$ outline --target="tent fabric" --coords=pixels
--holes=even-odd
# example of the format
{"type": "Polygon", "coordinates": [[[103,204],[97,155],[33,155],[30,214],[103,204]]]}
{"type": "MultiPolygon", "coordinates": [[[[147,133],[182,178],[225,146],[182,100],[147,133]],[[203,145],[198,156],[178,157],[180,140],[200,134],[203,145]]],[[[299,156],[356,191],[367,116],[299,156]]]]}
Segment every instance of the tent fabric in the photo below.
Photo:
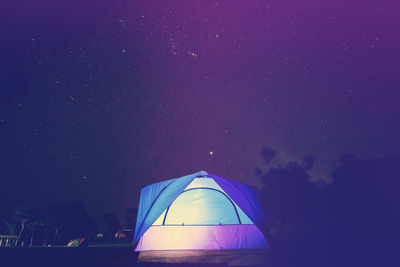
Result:
{"type": "Polygon", "coordinates": [[[158,218],[152,225],[173,225],[185,223],[185,225],[192,224],[236,224],[238,220],[235,210],[236,208],[242,224],[254,224],[240,208],[212,178],[204,177],[200,178],[195,178],[162,214],[158,218]],[[225,195],[219,193],[212,190],[192,190],[195,188],[204,188],[215,189],[225,194],[225,195]],[[234,209],[229,199],[232,201],[235,207],[234,209]],[[188,210],[192,210],[192,212],[187,212],[188,210]]]}
{"type": "Polygon", "coordinates": [[[225,194],[215,189],[199,188],[194,188],[182,192],[170,206],[168,212],[165,216],[165,225],[177,224],[180,225],[202,225],[235,224],[240,224],[240,217],[235,206],[225,194]]]}
{"type": "Polygon", "coordinates": [[[262,228],[264,223],[264,216],[260,202],[258,198],[258,194],[256,188],[245,184],[230,180],[217,176],[209,174],[207,177],[213,178],[216,182],[232,199],[243,211],[250,219],[255,224],[260,228],[262,228]]]}
{"type": "Polygon", "coordinates": [[[141,190],[138,214],[136,224],[134,242],[136,243],[139,239],[160,215],[179,195],[187,186],[195,178],[203,175],[203,172],[198,172],[193,174],[182,177],[169,180],[149,185],[145,187],[141,190]]]}
{"type": "Polygon", "coordinates": [[[135,251],[164,250],[222,250],[245,249],[267,249],[269,246],[262,232],[258,229],[256,225],[244,225],[237,224],[233,225],[200,225],[151,226],[146,232],[140,240],[135,251]]]}
{"type": "Polygon", "coordinates": [[[135,242],[136,240],[136,236],[138,236],[139,232],[141,229],[147,227],[143,225],[146,214],[151,208],[154,202],[154,201],[161,191],[162,190],[173,181],[173,179],[165,181],[154,184],[149,185],[141,189],[140,199],[139,204],[137,219],[135,230],[135,242]]]}
{"type": "Polygon", "coordinates": [[[239,214],[241,221],[242,224],[254,224],[249,218],[236,203],[232,199],[214,180],[215,179],[210,178],[207,176],[208,177],[196,178],[188,185],[188,186],[185,190],[193,188],[204,187],[212,188],[217,189],[225,193],[228,198],[231,199],[235,206],[239,214]]]}
{"type": "MultiPolygon", "coordinates": [[[[138,216],[136,225],[134,242],[137,243],[155,222],[160,223],[160,215],[164,215],[166,224],[194,224],[198,220],[197,224],[206,225],[216,225],[223,224],[225,228],[229,224],[242,225],[240,212],[245,214],[247,219],[247,223],[253,223],[259,227],[262,225],[264,218],[260,204],[257,195],[256,189],[250,186],[205,173],[207,172],[202,171],[193,174],[146,186],[142,189],[140,199],[138,216]],[[212,178],[221,190],[207,186],[203,189],[187,187],[198,177],[212,178]],[[196,209],[185,207],[185,201],[189,205],[195,205],[196,209]],[[174,209],[176,200],[182,209],[174,209]],[[192,210],[191,214],[184,215],[184,210],[192,210]],[[207,211],[207,205],[212,208],[207,211]],[[204,213],[194,214],[199,211],[204,213]],[[189,220],[192,216],[194,220],[189,220]],[[214,214],[211,212],[214,208],[214,214]],[[171,213],[167,212],[171,209],[171,213]]],[[[166,225],[158,226],[159,227],[166,228],[166,225]]],[[[265,237],[261,234],[265,241],[265,237]]]]}

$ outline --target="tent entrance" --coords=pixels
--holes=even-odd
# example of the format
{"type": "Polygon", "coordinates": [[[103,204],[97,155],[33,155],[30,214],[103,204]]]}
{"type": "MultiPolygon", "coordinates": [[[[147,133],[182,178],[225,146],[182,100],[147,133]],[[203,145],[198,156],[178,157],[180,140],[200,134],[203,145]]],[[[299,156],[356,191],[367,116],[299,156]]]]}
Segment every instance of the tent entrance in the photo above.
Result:
{"type": "Polygon", "coordinates": [[[254,224],[240,208],[212,178],[203,177],[194,179],[161,214],[156,221],[152,224],[153,226],[168,225],[222,225],[245,224],[254,224]]]}
{"type": "Polygon", "coordinates": [[[200,225],[207,224],[205,225],[226,224],[242,224],[236,207],[232,200],[223,192],[217,189],[205,187],[197,187],[184,190],[173,203],[170,204],[166,210],[162,225],[200,225]],[[198,190],[204,191],[206,192],[194,192],[198,190]],[[212,192],[207,192],[209,190],[212,192]]]}

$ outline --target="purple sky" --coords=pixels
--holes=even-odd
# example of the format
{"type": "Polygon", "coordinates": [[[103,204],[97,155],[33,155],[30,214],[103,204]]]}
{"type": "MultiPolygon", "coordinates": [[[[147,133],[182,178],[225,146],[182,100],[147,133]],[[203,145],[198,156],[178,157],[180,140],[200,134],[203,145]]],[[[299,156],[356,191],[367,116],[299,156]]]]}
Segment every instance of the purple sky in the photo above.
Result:
{"type": "Polygon", "coordinates": [[[260,186],[253,173],[256,166],[263,166],[260,151],[265,144],[278,150],[277,163],[301,159],[308,155],[316,156],[316,165],[312,172],[313,178],[328,180],[340,154],[351,152],[366,158],[391,155],[400,152],[399,88],[400,82],[398,71],[400,66],[399,4],[395,1],[151,1],[60,1],[42,1],[10,1],[9,8],[1,10],[2,58],[0,70],[3,74],[0,102],[0,170],[11,188],[25,183],[21,198],[11,193],[5,196],[5,206],[20,205],[35,197],[34,205],[73,199],[84,200],[94,212],[99,214],[137,205],[139,188],[150,183],[203,170],[217,175],[260,186]]]}

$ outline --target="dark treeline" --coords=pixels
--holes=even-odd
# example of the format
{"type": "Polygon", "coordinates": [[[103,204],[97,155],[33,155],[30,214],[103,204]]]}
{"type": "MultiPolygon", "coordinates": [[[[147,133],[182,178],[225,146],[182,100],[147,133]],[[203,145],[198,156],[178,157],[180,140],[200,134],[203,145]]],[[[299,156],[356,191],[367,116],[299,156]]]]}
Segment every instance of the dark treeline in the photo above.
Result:
{"type": "Polygon", "coordinates": [[[95,236],[97,232],[97,225],[95,220],[89,215],[83,202],[78,202],[72,201],[53,206],[44,210],[37,210],[35,209],[29,210],[23,207],[17,207],[14,213],[6,217],[3,221],[3,226],[0,230],[4,234],[17,236],[17,238],[7,245],[14,246],[36,246],[40,245],[44,246],[53,245],[66,245],[69,240],[76,238],[90,238],[95,236]]]}
{"type": "Polygon", "coordinates": [[[2,242],[2,246],[16,247],[25,246],[65,246],[70,241],[76,239],[82,239],[81,242],[86,241],[80,246],[85,246],[89,242],[94,242],[101,237],[101,241],[111,241],[115,239],[125,238],[128,243],[131,241],[133,228],[135,223],[137,209],[127,208],[125,211],[124,223],[120,223],[119,219],[115,214],[111,213],[105,215],[102,221],[98,222],[87,212],[85,202],[70,201],[52,206],[46,209],[27,209],[23,207],[17,207],[13,214],[5,215],[0,223],[0,234],[12,236],[14,238],[3,238],[2,242]],[[98,236],[99,232],[102,235],[98,236]]]}
{"type": "Polygon", "coordinates": [[[395,252],[399,238],[400,212],[400,202],[398,186],[400,175],[400,155],[389,158],[369,159],[362,159],[352,154],[347,154],[340,157],[338,166],[332,173],[332,183],[328,184],[312,181],[309,172],[313,167],[314,160],[312,156],[306,158],[301,162],[290,162],[283,166],[270,166],[276,154],[275,150],[265,146],[261,154],[267,166],[265,171],[256,167],[256,174],[265,185],[260,192],[260,196],[266,218],[266,225],[263,229],[272,246],[270,253],[271,261],[271,266],[396,266],[394,259],[395,252]]]}

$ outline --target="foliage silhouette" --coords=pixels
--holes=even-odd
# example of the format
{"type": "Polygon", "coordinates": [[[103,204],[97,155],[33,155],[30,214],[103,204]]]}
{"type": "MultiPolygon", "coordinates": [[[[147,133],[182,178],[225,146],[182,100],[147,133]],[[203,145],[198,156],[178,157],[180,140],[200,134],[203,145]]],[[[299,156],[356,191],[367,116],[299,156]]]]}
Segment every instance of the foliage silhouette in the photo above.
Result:
{"type": "MultiPolygon", "coordinates": [[[[310,240],[309,235],[314,235],[319,221],[318,216],[323,208],[322,191],[320,184],[312,181],[309,172],[312,168],[315,160],[313,156],[307,156],[301,163],[293,161],[288,162],[285,166],[270,166],[266,171],[262,171],[261,168],[256,168],[256,174],[260,180],[264,185],[260,192],[260,197],[267,220],[264,231],[270,241],[274,251],[280,251],[274,254],[276,256],[274,264],[281,266],[301,265],[302,260],[305,265],[309,264],[302,256],[307,255],[306,251],[314,250],[316,246],[316,240],[310,240]],[[306,238],[309,242],[303,242],[306,238]]],[[[276,155],[276,151],[269,147],[264,147],[261,153],[265,163],[269,164],[276,155]]]]}
{"type": "Polygon", "coordinates": [[[14,246],[28,245],[64,245],[70,240],[74,238],[83,237],[90,238],[94,237],[97,232],[97,226],[95,221],[86,210],[84,202],[66,202],[49,208],[41,212],[36,210],[31,210],[29,211],[24,208],[17,208],[13,217],[4,221],[9,234],[18,234],[14,246]]]}
{"type": "Polygon", "coordinates": [[[110,239],[114,238],[117,231],[121,229],[121,225],[117,216],[113,213],[109,213],[104,216],[105,227],[104,228],[104,237],[108,239],[110,239]]]}
{"type": "MultiPolygon", "coordinates": [[[[340,157],[338,166],[332,173],[332,184],[321,184],[313,181],[309,173],[313,166],[315,159],[311,156],[305,158],[301,163],[292,161],[283,166],[270,166],[264,171],[260,168],[256,168],[256,175],[264,185],[260,192],[260,197],[267,220],[267,224],[264,230],[272,245],[271,261],[274,266],[396,266],[394,259],[396,254],[395,248],[400,236],[398,229],[400,222],[400,199],[398,195],[398,179],[400,175],[400,155],[388,158],[362,159],[352,154],[345,154],[340,157]]],[[[269,164],[276,154],[272,148],[264,147],[261,154],[265,163],[269,164]]]]}

